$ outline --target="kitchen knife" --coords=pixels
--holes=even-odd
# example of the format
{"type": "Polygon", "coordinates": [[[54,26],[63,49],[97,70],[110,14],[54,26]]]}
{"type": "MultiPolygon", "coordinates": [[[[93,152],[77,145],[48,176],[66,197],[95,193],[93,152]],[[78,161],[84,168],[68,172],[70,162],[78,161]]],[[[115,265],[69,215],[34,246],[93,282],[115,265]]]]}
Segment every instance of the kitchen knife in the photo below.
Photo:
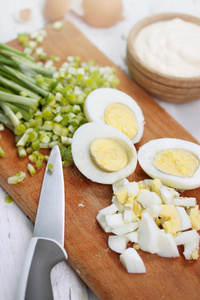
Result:
{"type": "Polygon", "coordinates": [[[33,236],[28,247],[20,282],[16,300],[52,300],[53,298],[50,276],[51,269],[58,263],[66,259],[67,259],[67,254],[64,249],[64,228],[65,206],[64,184],[62,163],[61,158],[60,151],[58,146],[54,146],[51,152],[45,172],[39,202],[33,235],[33,236]],[[52,164],[54,168],[53,172],[48,169],[48,164],[52,164]]]}

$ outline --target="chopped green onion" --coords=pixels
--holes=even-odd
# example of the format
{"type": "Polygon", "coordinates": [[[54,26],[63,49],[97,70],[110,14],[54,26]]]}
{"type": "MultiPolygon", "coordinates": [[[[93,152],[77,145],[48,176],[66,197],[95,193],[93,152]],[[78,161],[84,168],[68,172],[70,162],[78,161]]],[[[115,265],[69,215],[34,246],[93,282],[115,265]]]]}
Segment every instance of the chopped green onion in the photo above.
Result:
{"type": "Polygon", "coordinates": [[[52,174],[54,171],[54,165],[52,164],[48,164],[48,169],[52,174]]]}
{"type": "Polygon", "coordinates": [[[27,168],[29,172],[32,176],[35,175],[36,172],[35,169],[32,164],[28,163],[27,168]]]}
{"type": "Polygon", "coordinates": [[[27,155],[26,151],[24,147],[18,147],[18,154],[20,158],[22,158],[26,156],[27,156],[27,155]]]}
{"type": "Polygon", "coordinates": [[[26,173],[22,172],[24,171],[19,171],[16,175],[9,177],[7,181],[8,181],[8,184],[15,184],[20,182],[24,180],[26,176],[26,173]]]}
{"type": "Polygon", "coordinates": [[[57,21],[53,24],[53,28],[56,30],[58,30],[62,29],[63,25],[64,25],[62,21],[57,21]]]}
{"type": "Polygon", "coordinates": [[[2,148],[1,146],[0,149],[0,157],[3,157],[1,158],[5,157],[5,153],[3,149],[2,148]]]}
{"type": "Polygon", "coordinates": [[[0,131],[3,131],[5,129],[3,124],[0,123],[0,131]]]}
{"type": "Polygon", "coordinates": [[[13,200],[11,196],[7,195],[5,198],[5,202],[10,204],[11,202],[12,204],[13,200]]]}

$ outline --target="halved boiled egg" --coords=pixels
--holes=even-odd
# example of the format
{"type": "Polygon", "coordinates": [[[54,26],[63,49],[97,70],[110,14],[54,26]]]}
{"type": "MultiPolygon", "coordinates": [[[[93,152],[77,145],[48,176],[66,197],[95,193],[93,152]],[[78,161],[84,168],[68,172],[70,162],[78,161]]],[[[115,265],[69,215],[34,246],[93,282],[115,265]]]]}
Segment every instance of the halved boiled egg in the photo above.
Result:
{"type": "Polygon", "coordinates": [[[139,142],[143,134],[144,126],[144,117],[141,109],[135,100],[124,92],[115,89],[109,88],[100,88],[91,92],[88,96],[85,101],[84,108],[85,116],[89,122],[101,122],[116,128],[123,132],[125,134],[131,139],[133,143],[139,142]]]}
{"type": "Polygon", "coordinates": [[[135,147],[127,136],[117,129],[105,124],[95,122],[91,122],[85,124],[78,128],[73,137],[72,144],[72,155],[76,166],[82,174],[92,181],[104,184],[112,184],[117,181],[132,174],[136,168],[137,162],[137,153],[135,147]]]}
{"type": "Polygon", "coordinates": [[[182,190],[187,190],[196,188],[200,186],[200,146],[197,144],[191,142],[173,138],[163,138],[159,139],[152,140],[145,144],[139,149],[138,154],[138,159],[139,163],[142,168],[150,177],[155,178],[159,178],[165,185],[182,190]]]}

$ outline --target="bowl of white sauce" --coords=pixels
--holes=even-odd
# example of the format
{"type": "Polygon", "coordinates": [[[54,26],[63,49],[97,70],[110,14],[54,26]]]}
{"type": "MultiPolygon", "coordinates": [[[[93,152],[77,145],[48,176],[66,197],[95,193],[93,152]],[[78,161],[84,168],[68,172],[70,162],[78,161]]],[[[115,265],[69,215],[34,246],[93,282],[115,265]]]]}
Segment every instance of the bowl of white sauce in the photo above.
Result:
{"type": "Polygon", "coordinates": [[[130,31],[127,43],[127,64],[130,72],[134,80],[148,92],[157,98],[169,102],[182,103],[192,101],[200,98],[200,19],[190,15],[174,13],[165,13],[150,16],[138,22],[130,31]]]}

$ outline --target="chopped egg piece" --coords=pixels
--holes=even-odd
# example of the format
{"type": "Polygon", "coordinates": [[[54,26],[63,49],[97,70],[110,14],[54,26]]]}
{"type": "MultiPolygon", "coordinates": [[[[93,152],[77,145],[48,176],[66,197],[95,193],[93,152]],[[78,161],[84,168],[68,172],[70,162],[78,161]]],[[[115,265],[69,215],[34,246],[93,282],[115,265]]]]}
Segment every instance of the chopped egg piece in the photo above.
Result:
{"type": "Polygon", "coordinates": [[[190,228],[191,228],[191,224],[190,219],[186,211],[183,207],[178,207],[177,205],[176,209],[178,212],[178,214],[181,220],[181,231],[186,230],[190,228]]]}
{"type": "Polygon", "coordinates": [[[117,190],[114,194],[117,200],[120,204],[124,204],[127,200],[128,196],[128,191],[125,187],[125,189],[121,189],[117,190]]]}
{"type": "Polygon", "coordinates": [[[97,218],[97,220],[102,229],[106,232],[111,232],[111,229],[108,225],[105,218],[105,215],[104,215],[100,213],[98,213],[97,218]]]}
{"type": "Polygon", "coordinates": [[[149,207],[144,210],[143,211],[142,213],[148,212],[151,216],[151,217],[155,218],[159,218],[158,217],[161,211],[161,206],[159,205],[153,205],[149,207]]]}
{"type": "Polygon", "coordinates": [[[144,189],[143,188],[137,198],[137,201],[141,203],[144,208],[148,207],[152,205],[158,205],[162,204],[162,201],[160,197],[154,192],[144,189]]]}
{"type": "Polygon", "coordinates": [[[158,241],[159,229],[154,220],[150,215],[148,212],[146,212],[142,214],[142,218],[139,224],[138,232],[139,238],[138,243],[140,247],[143,251],[146,251],[152,253],[157,253],[159,250],[158,245],[158,241]]]}
{"type": "Polygon", "coordinates": [[[122,178],[124,179],[121,179],[113,183],[112,186],[113,192],[117,191],[120,187],[124,187],[125,185],[129,183],[129,182],[126,178],[122,178]]]}
{"type": "Polygon", "coordinates": [[[120,214],[106,215],[105,218],[107,223],[109,227],[114,228],[119,227],[124,224],[122,217],[122,214],[118,213],[120,214]]]}
{"type": "Polygon", "coordinates": [[[125,187],[123,188],[127,188],[128,192],[128,194],[132,194],[135,198],[139,193],[139,187],[138,183],[134,181],[135,182],[129,182],[123,186],[125,187]]]}
{"type": "Polygon", "coordinates": [[[124,251],[120,256],[120,261],[126,269],[128,273],[146,273],[146,269],[144,264],[141,258],[137,252],[134,248],[129,248],[125,250],[124,251]]]}
{"type": "Polygon", "coordinates": [[[126,248],[128,240],[127,236],[125,235],[115,236],[117,235],[110,235],[108,238],[108,244],[109,248],[118,253],[122,253],[126,248]]]}
{"type": "Polygon", "coordinates": [[[118,228],[112,229],[111,232],[117,235],[121,235],[126,234],[135,230],[139,227],[139,222],[135,221],[137,222],[126,223],[122,225],[118,228]]]}
{"type": "Polygon", "coordinates": [[[189,215],[192,227],[192,229],[200,230],[200,215],[199,206],[197,205],[194,207],[189,209],[188,211],[188,215],[189,215]]]}
{"type": "Polygon", "coordinates": [[[165,233],[170,233],[173,235],[174,235],[181,230],[181,220],[177,211],[174,205],[161,205],[161,211],[159,215],[160,221],[160,223],[165,231],[167,232],[165,233]]]}
{"type": "Polygon", "coordinates": [[[110,172],[112,172],[120,170],[127,166],[128,162],[128,155],[125,148],[121,147],[121,145],[119,141],[109,138],[102,138],[100,139],[96,139],[91,143],[90,148],[90,153],[93,160],[98,167],[103,170],[110,172]]]}
{"type": "Polygon", "coordinates": [[[133,203],[133,210],[134,214],[138,217],[141,217],[141,215],[144,209],[143,208],[141,204],[136,200],[134,200],[133,203]]]}
{"type": "Polygon", "coordinates": [[[177,235],[174,237],[175,242],[177,246],[180,245],[188,244],[189,243],[196,238],[197,231],[194,229],[195,230],[190,230],[182,232],[181,232],[177,235]]]}
{"type": "Polygon", "coordinates": [[[180,256],[178,250],[178,249],[175,242],[173,237],[172,234],[166,233],[163,229],[159,231],[158,244],[159,251],[156,253],[160,256],[165,257],[176,257],[180,256]]]}
{"type": "Polygon", "coordinates": [[[199,249],[199,235],[196,231],[196,233],[193,239],[189,242],[184,244],[184,249],[183,254],[187,260],[191,260],[191,259],[195,260],[198,259],[199,253],[198,255],[199,249]]]}
{"type": "Polygon", "coordinates": [[[134,243],[138,243],[138,232],[136,231],[132,231],[134,232],[131,232],[126,235],[129,241],[133,242],[134,243]]]}
{"type": "Polygon", "coordinates": [[[134,195],[132,194],[128,194],[128,196],[127,200],[124,204],[124,207],[127,209],[131,209],[132,210],[133,209],[134,195]]]}
{"type": "Polygon", "coordinates": [[[123,215],[124,221],[124,222],[128,222],[137,221],[138,219],[134,212],[128,208],[129,209],[125,208],[124,211],[123,215]]]}
{"type": "Polygon", "coordinates": [[[173,199],[172,204],[178,206],[176,205],[181,206],[188,207],[195,206],[196,204],[196,198],[192,197],[177,197],[173,199]]]}
{"type": "Polygon", "coordinates": [[[109,206],[99,211],[100,214],[107,215],[113,214],[117,212],[118,210],[118,209],[114,203],[109,206]]]}

